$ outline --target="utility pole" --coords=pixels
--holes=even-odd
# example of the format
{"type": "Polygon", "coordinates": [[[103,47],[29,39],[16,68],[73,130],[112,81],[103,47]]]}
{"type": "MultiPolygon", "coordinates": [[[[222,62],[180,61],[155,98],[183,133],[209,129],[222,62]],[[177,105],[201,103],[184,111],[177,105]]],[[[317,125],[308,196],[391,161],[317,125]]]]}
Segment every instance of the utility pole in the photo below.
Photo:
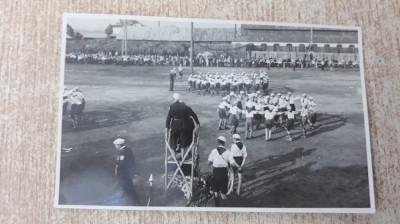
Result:
{"type": "Polygon", "coordinates": [[[191,73],[193,76],[194,72],[193,67],[194,47],[194,33],[193,22],[191,22],[191,42],[190,47],[191,45],[190,50],[190,59],[191,73]]]}

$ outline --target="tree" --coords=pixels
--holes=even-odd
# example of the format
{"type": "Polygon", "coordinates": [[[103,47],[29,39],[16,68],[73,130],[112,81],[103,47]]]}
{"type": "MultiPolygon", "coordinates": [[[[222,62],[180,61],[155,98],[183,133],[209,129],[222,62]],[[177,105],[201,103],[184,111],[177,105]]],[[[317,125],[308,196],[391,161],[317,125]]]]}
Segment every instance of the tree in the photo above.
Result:
{"type": "Polygon", "coordinates": [[[113,28],[111,24],[110,24],[106,27],[105,32],[106,33],[109,38],[112,33],[113,35],[113,28]]]}
{"type": "Polygon", "coordinates": [[[76,32],[75,34],[75,38],[76,40],[80,40],[84,37],[83,36],[80,32],[76,32]]]}
{"type": "Polygon", "coordinates": [[[75,35],[74,29],[68,24],[67,25],[67,34],[71,37],[73,38],[75,35]]]}

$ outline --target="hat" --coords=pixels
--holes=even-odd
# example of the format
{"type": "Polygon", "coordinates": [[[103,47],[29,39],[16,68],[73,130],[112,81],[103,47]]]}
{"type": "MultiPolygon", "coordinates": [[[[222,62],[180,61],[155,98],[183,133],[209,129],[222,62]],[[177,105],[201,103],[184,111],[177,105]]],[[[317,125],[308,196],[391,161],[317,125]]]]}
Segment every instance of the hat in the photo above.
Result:
{"type": "Polygon", "coordinates": [[[290,95],[293,93],[289,92],[286,94],[290,95]]]}
{"type": "Polygon", "coordinates": [[[244,93],[244,91],[240,91],[240,94],[244,93]]]}
{"type": "Polygon", "coordinates": [[[276,94],[272,93],[269,95],[273,96],[276,94]]]}
{"type": "Polygon", "coordinates": [[[218,139],[219,140],[224,142],[225,143],[226,142],[226,138],[223,136],[219,136],[218,139]]]}
{"type": "Polygon", "coordinates": [[[240,138],[241,138],[239,134],[234,134],[233,137],[235,139],[240,140],[240,138]]]}
{"type": "Polygon", "coordinates": [[[174,93],[173,95],[173,99],[178,100],[180,99],[180,94],[178,93],[174,93]]]}
{"type": "Polygon", "coordinates": [[[231,90],[230,95],[234,95],[234,92],[232,91],[231,90]]]}
{"type": "Polygon", "coordinates": [[[125,140],[120,138],[116,139],[113,143],[113,144],[120,145],[125,144],[125,140]]]}
{"type": "Polygon", "coordinates": [[[258,89],[257,93],[261,93],[258,89]]]}
{"type": "Polygon", "coordinates": [[[305,93],[301,95],[304,97],[307,95],[305,93]]]}
{"type": "Polygon", "coordinates": [[[276,94],[279,96],[281,96],[281,93],[276,94]]]}
{"type": "Polygon", "coordinates": [[[308,97],[310,98],[308,99],[313,100],[313,97],[311,96],[308,97]]]}

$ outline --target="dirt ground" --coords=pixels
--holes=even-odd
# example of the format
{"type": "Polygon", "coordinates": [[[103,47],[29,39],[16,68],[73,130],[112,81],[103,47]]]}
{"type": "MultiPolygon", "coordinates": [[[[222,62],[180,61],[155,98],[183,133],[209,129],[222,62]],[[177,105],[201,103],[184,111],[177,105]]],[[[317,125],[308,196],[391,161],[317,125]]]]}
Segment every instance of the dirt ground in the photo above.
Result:
{"type": "MultiPolygon", "coordinates": [[[[77,86],[84,91],[86,102],[85,114],[87,119],[77,130],[73,130],[71,121],[67,115],[63,117],[62,131],[59,203],[70,205],[147,205],[149,193],[149,177],[152,173],[155,178],[151,206],[185,206],[186,200],[178,189],[172,189],[165,200],[164,193],[164,128],[166,115],[172,100],[172,94],[169,90],[169,71],[172,67],[93,65],[79,65],[65,64],[65,84],[70,88],[77,86]],[[133,181],[138,200],[130,201],[118,186],[113,175],[116,153],[112,143],[116,137],[125,138],[128,146],[132,148],[136,161],[136,175],[133,181]]],[[[268,71],[271,91],[285,93],[290,91],[296,96],[306,93],[314,97],[317,104],[318,115],[316,129],[307,139],[300,138],[301,131],[296,121],[294,133],[295,141],[285,142],[285,131],[279,130],[273,133],[273,141],[265,142],[263,128],[254,132],[255,139],[242,141],[247,146],[249,155],[244,170],[244,180],[241,196],[230,196],[228,205],[234,207],[285,207],[296,208],[300,207],[315,208],[369,207],[369,196],[366,149],[360,75],[360,71],[350,70],[325,71],[306,69],[293,70],[282,68],[268,71]]],[[[201,123],[200,136],[200,166],[202,172],[211,172],[211,167],[207,166],[207,158],[212,149],[216,147],[216,138],[221,134],[231,139],[227,132],[218,130],[218,116],[216,112],[221,96],[198,95],[187,91],[187,76],[190,68],[185,68],[184,82],[176,81],[175,90],[181,94],[184,102],[196,112],[201,123]]],[[[231,72],[233,68],[194,68],[196,72],[231,72]]],[[[253,68],[234,68],[238,72],[253,72],[253,68]]],[[[244,124],[242,120],[238,129],[239,134],[244,135],[244,124]]]]}

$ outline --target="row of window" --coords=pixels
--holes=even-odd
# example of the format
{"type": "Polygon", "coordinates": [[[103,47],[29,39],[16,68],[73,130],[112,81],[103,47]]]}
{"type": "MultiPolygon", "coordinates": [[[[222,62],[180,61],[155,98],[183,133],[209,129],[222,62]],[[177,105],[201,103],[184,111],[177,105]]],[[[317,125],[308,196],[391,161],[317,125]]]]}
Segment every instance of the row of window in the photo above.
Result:
{"type": "Polygon", "coordinates": [[[349,47],[347,48],[343,48],[343,46],[339,44],[340,45],[336,45],[336,47],[332,47],[328,44],[325,44],[324,47],[318,47],[316,43],[311,46],[306,46],[305,44],[301,44],[298,46],[294,46],[291,44],[287,44],[286,46],[282,46],[279,44],[275,44],[272,46],[268,46],[265,44],[261,44],[260,46],[256,47],[257,50],[264,51],[286,51],[293,52],[291,51],[305,52],[310,50],[311,51],[315,52],[336,53],[354,53],[356,49],[354,45],[349,45],[349,47]]]}

